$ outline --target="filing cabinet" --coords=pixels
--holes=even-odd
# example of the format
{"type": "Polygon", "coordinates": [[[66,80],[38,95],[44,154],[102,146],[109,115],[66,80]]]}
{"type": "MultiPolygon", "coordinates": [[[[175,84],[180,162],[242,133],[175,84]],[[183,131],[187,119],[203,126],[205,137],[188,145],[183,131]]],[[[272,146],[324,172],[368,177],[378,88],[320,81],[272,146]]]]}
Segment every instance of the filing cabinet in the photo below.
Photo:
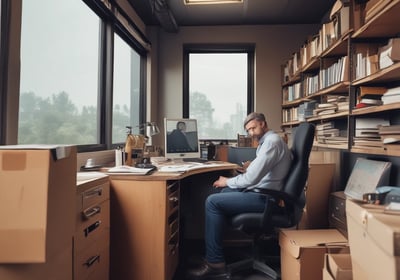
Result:
{"type": "Polygon", "coordinates": [[[343,191],[337,191],[339,192],[334,192],[330,194],[329,201],[329,224],[331,228],[335,228],[339,230],[343,235],[347,237],[348,233],[347,232],[346,206],[346,197],[343,191]]]}
{"type": "Polygon", "coordinates": [[[110,228],[110,186],[108,176],[104,175],[98,175],[101,177],[83,181],[77,184],[75,220],[75,232],[73,242],[73,270],[74,280],[109,280],[109,262],[110,228]]]}

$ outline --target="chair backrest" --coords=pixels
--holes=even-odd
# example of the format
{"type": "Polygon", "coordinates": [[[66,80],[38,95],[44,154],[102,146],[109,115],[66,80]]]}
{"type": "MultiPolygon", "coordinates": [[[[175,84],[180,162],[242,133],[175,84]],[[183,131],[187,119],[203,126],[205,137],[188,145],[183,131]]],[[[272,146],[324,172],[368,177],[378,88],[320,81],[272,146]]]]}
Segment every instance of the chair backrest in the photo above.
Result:
{"type": "Polygon", "coordinates": [[[309,168],[309,158],[314,140],[315,126],[309,123],[301,123],[296,129],[293,136],[291,149],[293,157],[292,163],[283,187],[280,193],[280,197],[285,201],[285,207],[283,212],[277,213],[271,212],[270,206],[265,208],[262,224],[262,228],[267,229],[272,227],[285,228],[294,226],[299,223],[302,215],[305,204],[305,197],[304,190],[308,178],[309,168]]]}
{"type": "Polygon", "coordinates": [[[315,126],[310,123],[304,122],[299,125],[296,129],[293,136],[292,140],[292,144],[291,148],[293,159],[289,172],[285,180],[284,186],[282,190],[286,195],[286,200],[295,202],[301,195],[304,190],[305,185],[308,177],[309,165],[309,158],[311,151],[314,139],[315,130],[315,126]]]}
{"type": "Polygon", "coordinates": [[[301,123],[296,129],[293,136],[291,150],[293,157],[290,169],[284,183],[282,190],[278,191],[269,190],[265,193],[272,195],[274,198],[272,201],[267,203],[263,213],[242,213],[234,216],[231,220],[232,226],[246,232],[251,232],[266,233],[274,230],[274,228],[285,228],[294,226],[299,222],[305,203],[304,190],[308,176],[309,166],[309,158],[314,140],[315,126],[309,123],[301,123]],[[277,199],[282,199],[285,203],[285,207],[281,209],[276,203],[277,199]]]}

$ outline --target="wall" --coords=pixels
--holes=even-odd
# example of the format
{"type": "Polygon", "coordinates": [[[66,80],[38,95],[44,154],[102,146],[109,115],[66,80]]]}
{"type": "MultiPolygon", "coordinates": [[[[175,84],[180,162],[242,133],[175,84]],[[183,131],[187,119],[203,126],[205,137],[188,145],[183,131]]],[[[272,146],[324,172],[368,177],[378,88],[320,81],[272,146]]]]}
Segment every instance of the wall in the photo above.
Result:
{"type": "MultiPolygon", "coordinates": [[[[148,28],[148,35],[152,43],[152,52],[157,52],[157,67],[152,63],[152,76],[156,71],[157,81],[152,78],[152,96],[156,95],[158,100],[158,108],[152,106],[152,111],[157,110],[157,115],[151,114],[155,119],[162,128],[164,117],[182,117],[182,109],[183,75],[182,71],[183,55],[183,44],[190,43],[252,43],[256,44],[255,65],[255,111],[265,112],[271,129],[280,130],[281,120],[281,66],[290,58],[292,53],[299,50],[309,34],[316,34],[321,26],[317,25],[276,25],[264,26],[220,26],[198,27],[180,27],[179,33],[167,33],[156,27],[148,28]]],[[[162,145],[164,137],[160,134],[153,138],[153,144],[162,145]]],[[[154,53],[150,56],[155,57],[154,53]]]]}

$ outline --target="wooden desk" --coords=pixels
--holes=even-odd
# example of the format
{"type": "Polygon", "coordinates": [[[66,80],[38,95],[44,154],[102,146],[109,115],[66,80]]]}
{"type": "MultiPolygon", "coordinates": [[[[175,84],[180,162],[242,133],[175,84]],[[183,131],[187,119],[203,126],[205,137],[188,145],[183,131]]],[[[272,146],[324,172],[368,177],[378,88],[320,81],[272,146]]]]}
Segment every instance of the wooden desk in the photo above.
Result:
{"type": "Polygon", "coordinates": [[[172,280],[179,261],[179,247],[181,218],[182,212],[181,207],[181,189],[190,189],[193,182],[199,185],[202,181],[207,185],[217,179],[220,174],[226,175],[235,169],[238,165],[227,163],[221,163],[221,165],[192,170],[184,173],[166,173],[156,172],[151,175],[142,176],[132,175],[110,175],[111,187],[110,199],[111,205],[111,251],[110,280],[172,280]]]}

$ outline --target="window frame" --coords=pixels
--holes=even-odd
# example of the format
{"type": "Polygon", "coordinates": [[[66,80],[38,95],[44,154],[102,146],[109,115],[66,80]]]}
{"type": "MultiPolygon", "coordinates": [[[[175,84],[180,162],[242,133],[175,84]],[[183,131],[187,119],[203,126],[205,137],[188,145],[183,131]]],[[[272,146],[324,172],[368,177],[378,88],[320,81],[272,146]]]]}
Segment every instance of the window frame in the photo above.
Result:
{"type": "MultiPolygon", "coordinates": [[[[98,100],[98,105],[97,114],[99,114],[98,123],[98,144],[89,144],[77,145],[78,152],[87,152],[111,149],[124,143],[112,143],[111,137],[113,104],[112,100],[113,78],[113,54],[114,50],[113,41],[114,32],[118,32],[118,35],[126,41],[128,45],[140,55],[140,99],[138,107],[140,108],[139,118],[138,123],[144,123],[146,118],[146,102],[147,95],[146,90],[147,56],[150,49],[150,43],[146,37],[124,13],[124,18],[120,19],[121,13],[120,8],[115,3],[111,5],[106,5],[103,1],[93,0],[80,0],[85,4],[98,16],[100,24],[99,36],[98,100]]],[[[22,6],[22,0],[12,0],[1,0],[1,39],[0,52],[1,58],[0,69],[1,73],[0,82],[0,144],[5,145],[16,144],[18,141],[18,134],[16,129],[18,126],[19,92],[19,81],[13,80],[11,85],[7,84],[8,79],[8,75],[13,75],[17,69],[10,69],[9,65],[10,61],[14,61],[18,58],[13,54],[11,58],[9,48],[19,50],[20,40],[16,40],[22,35],[14,34],[12,39],[8,33],[12,30],[20,30],[22,6]],[[12,87],[11,91],[8,86],[12,87]]]]}
{"type": "MultiPolygon", "coordinates": [[[[190,54],[195,53],[199,54],[232,53],[245,53],[248,55],[247,70],[247,114],[251,113],[254,109],[254,70],[255,48],[255,44],[184,44],[183,47],[183,102],[182,106],[183,118],[189,118],[190,115],[189,108],[190,95],[189,90],[189,58],[190,54]]],[[[198,139],[204,141],[213,141],[213,139],[198,139]]]]}

